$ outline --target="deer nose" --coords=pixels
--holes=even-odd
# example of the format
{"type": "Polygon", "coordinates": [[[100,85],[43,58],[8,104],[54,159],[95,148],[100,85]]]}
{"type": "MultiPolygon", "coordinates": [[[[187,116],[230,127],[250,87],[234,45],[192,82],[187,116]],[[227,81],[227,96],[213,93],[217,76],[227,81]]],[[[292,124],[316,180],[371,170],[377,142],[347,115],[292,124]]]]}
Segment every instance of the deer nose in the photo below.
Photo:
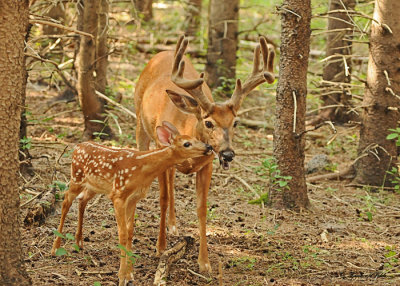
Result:
{"type": "Polygon", "coordinates": [[[214,148],[210,145],[208,144],[204,144],[206,145],[206,152],[205,150],[204,154],[210,154],[213,149],[214,148]]]}
{"type": "Polygon", "coordinates": [[[235,156],[235,154],[233,150],[228,149],[221,152],[221,154],[222,158],[226,161],[231,162],[235,156]]]}

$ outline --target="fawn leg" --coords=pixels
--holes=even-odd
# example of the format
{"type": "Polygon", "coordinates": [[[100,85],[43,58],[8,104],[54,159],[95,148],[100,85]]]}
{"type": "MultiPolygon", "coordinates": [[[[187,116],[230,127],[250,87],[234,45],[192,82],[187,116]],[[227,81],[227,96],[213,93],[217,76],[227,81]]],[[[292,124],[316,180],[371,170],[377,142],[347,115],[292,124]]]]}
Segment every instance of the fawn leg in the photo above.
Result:
{"type": "Polygon", "coordinates": [[[175,199],[174,201],[174,185],[175,173],[176,169],[175,168],[171,168],[167,170],[167,178],[168,198],[168,218],[167,222],[169,233],[170,233],[174,235],[179,235],[178,230],[176,224],[175,199]]]}
{"type": "Polygon", "coordinates": [[[83,192],[83,197],[80,198],[79,201],[78,224],[76,233],[75,235],[76,243],[82,250],[83,246],[82,231],[84,214],[88,201],[92,199],[96,194],[96,193],[87,189],[83,192]]]}
{"type": "Polygon", "coordinates": [[[156,247],[157,256],[161,255],[161,254],[166,248],[166,213],[168,205],[168,198],[167,181],[168,183],[167,176],[167,172],[163,172],[158,178],[160,191],[160,223],[159,234],[156,247]]]}
{"type": "MultiPolygon", "coordinates": [[[[63,226],[65,221],[65,218],[71,206],[73,201],[76,197],[83,189],[82,185],[76,183],[70,182],[70,186],[68,190],[65,194],[64,196],[64,200],[62,204],[62,210],[60,222],[58,229],[57,229],[59,233],[62,233],[63,226]]],[[[61,241],[61,237],[57,236],[54,241],[52,246],[51,255],[55,255],[56,250],[60,247],[61,241]]]]}

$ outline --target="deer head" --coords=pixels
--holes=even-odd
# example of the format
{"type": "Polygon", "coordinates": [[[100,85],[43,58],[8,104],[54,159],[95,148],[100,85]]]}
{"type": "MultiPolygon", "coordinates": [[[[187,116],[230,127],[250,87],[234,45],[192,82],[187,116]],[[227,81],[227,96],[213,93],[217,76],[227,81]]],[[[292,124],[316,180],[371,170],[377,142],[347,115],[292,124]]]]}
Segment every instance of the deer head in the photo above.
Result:
{"type": "Polygon", "coordinates": [[[179,40],[176,47],[171,79],[173,83],[187,92],[191,96],[171,90],[165,90],[172,101],[181,111],[195,115],[197,119],[196,132],[198,139],[211,145],[218,155],[221,166],[225,169],[229,169],[229,163],[233,160],[235,153],[232,147],[232,140],[234,133],[234,128],[238,122],[235,120],[238,111],[245,97],[255,88],[263,82],[273,83],[275,79],[273,72],[273,65],[275,53],[271,45],[269,48],[265,37],[260,37],[259,42],[254,51],[253,70],[248,79],[242,84],[240,79],[237,79],[235,88],[231,98],[223,102],[214,102],[211,95],[203,90],[204,84],[204,73],[200,74],[199,78],[195,79],[188,79],[184,78],[185,63],[183,56],[189,41],[182,36],[179,40]],[[260,65],[260,54],[262,58],[262,65],[260,65]]]}

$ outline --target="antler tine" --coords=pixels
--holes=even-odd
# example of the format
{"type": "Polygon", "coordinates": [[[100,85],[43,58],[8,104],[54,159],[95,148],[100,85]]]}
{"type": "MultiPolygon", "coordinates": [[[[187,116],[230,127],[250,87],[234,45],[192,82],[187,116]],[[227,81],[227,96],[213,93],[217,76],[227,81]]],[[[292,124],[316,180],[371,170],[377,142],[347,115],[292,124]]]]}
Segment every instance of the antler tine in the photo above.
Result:
{"type": "Polygon", "coordinates": [[[177,53],[179,48],[180,48],[181,44],[185,37],[184,35],[181,35],[178,40],[176,46],[175,53],[175,57],[177,53]]]}
{"type": "Polygon", "coordinates": [[[249,92],[262,83],[266,81],[271,84],[275,79],[273,73],[273,63],[275,54],[272,47],[271,50],[267,43],[266,38],[262,36],[259,40],[259,44],[255,47],[253,61],[253,70],[249,78],[242,85],[240,80],[237,80],[236,84],[235,89],[231,98],[230,103],[235,111],[239,109],[244,98],[249,92]],[[264,67],[260,68],[260,50],[263,60],[263,66],[264,67]]]}
{"type": "Polygon", "coordinates": [[[203,92],[201,87],[204,81],[204,73],[201,73],[198,79],[189,80],[184,78],[185,61],[183,59],[184,54],[188,44],[188,40],[182,37],[178,40],[178,44],[176,48],[175,57],[172,70],[171,80],[179,87],[187,91],[199,104],[207,113],[211,113],[213,108],[213,104],[207,97],[203,92]]]}

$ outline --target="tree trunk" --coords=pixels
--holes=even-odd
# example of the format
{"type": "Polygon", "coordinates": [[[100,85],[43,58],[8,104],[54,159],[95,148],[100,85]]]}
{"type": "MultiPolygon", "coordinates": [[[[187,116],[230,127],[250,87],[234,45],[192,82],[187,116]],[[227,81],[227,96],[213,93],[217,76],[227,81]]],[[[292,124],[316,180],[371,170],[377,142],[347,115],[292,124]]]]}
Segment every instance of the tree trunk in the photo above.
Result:
{"type": "Polygon", "coordinates": [[[0,1],[0,113],[0,285],[32,285],[23,263],[24,254],[22,250],[19,217],[19,196],[17,178],[17,173],[19,166],[18,158],[19,142],[19,131],[22,107],[21,102],[25,88],[26,75],[24,49],[24,41],[28,26],[28,1],[8,0],[10,1],[0,1]]]}
{"type": "Polygon", "coordinates": [[[186,21],[188,24],[187,33],[186,31],[187,36],[191,36],[195,37],[196,35],[199,31],[201,23],[201,22],[202,0],[190,0],[188,1],[187,10],[186,21]]]}
{"type": "Polygon", "coordinates": [[[225,92],[233,91],[236,75],[236,56],[238,36],[238,26],[239,0],[222,0],[210,0],[209,7],[209,33],[208,40],[207,61],[206,65],[207,83],[211,88],[222,87],[225,92]]]}
{"type": "Polygon", "coordinates": [[[92,0],[84,0],[83,25],[83,31],[92,34],[94,38],[83,36],[81,36],[80,43],[80,47],[77,59],[78,77],[78,84],[77,86],[80,103],[84,116],[85,128],[83,137],[87,140],[95,137],[106,138],[111,135],[111,130],[106,124],[103,114],[104,110],[104,106],[95,93],[96,81],[94,76],[96,57],[96,39],[98,35],[98,19],[97,15],[98,7],[98,1],[92,0]]]}
{"type": "Polygon", "coordinates": [[[107,79],[108,55],[107,37],[108,33],[108,23],[107,23],[109,7],[108,0],[101,0],[100,2],[98,16],[98,28],[97,47],[96,45],[97,50],[96,71],[96,90],[104,94],[106,93],[107,79]]]}
{"type": "Polygon", "coordinates": [[[392,176],[385,173],[393,167],[397,161],[397,151],[395,141],[386,139],[386,136],[392,132],[387,129],[395,129],[400,118],[398,109],[400,101],[398,97],[400,94],[400,1],[396,0],[375,0],[374,19],[376,20],[372,22],[371,27],[369,58],[367,81],[363,103],[364,108],[360,135],[360,139],[358,149],[359,159],[356,164],[357,175],[355,179],[357,183],[376,186],[390,185],[390,180],[392,176]],[[395,107],[394,111],[391,107],[395,107]]]}
{"type": "MultiPolygon", "coordinates": [[[[326,53],[327,61],[323,71],[323,80],[336,83],[351,83],[351,58],[345,57],[352,54],[352,44],[351,40],[353,33],[352,29],[353,27],[351,17],[345,12],[336,12],[334,13],[329,13],[328,26],[328,33],[326,53]]],[[[323,101],[323,106],[342,105],[345,107],[333,107],[325,109],[310,123],[316,125],[324,121],[328,120],[340,123],[346,123],[351,119],[355,121],[356,117],[354,113],[348,113],[350,108],[351,92],[349,87],[328,83],[324,83],[324,87],[322,99],[323,101]]],[[[330,4],[329,11],[344,10],[343,4],[348,10],[354,10],[356,4],[354,0],[330,0],[330,4]]]]}
{"type": "Polygon", "coordinates": [[[301,209],[309,206],[309,202],[305,178],[304,161],[305,157],[304,151],[305,143],[305,139],[301,132],[305,130],[305,120],[307,85],[307,74],[310,40],[310,30],[311,8],[310,0],[284,0],[282,7],[286,8],[281,10],[282,33],[281,36],[281,50],[279,76],[277,92],[276,115],[274,138],[274,156],[277,160],[278,167],[281,176],[290,176],[293,178],[288,181],[288,188],[283,187],[277,190],[276,186],[271,186],[270,199],[272,206],[279,208],[301,209]]]}
{"type": "Polygon", "coordinates": [[[152,4],[153,0],[135,0],[135,7],[138,12],[139,12],[144,21],[150,21],[153,17],[152,4]]]}

